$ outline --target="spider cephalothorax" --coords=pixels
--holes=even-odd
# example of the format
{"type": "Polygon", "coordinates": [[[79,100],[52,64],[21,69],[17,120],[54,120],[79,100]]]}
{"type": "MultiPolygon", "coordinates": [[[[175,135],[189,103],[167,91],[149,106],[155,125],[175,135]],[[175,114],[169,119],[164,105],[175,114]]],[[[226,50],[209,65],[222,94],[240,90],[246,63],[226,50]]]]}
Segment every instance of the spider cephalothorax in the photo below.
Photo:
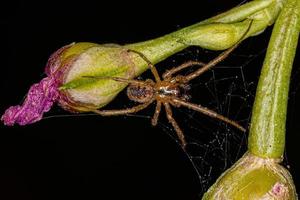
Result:
{"type": "Polygon", "coordinates": [[[187,101],[191,98],[188,92],[191,89],[189,85],[184,83],[182,82],[184,81],[176,81],[176,79],[172,80],[164,80],[156,84],[155,88],[156,90],[156,92],[160,99],[171,98],[176,98],[181,99],[187,101]]]}

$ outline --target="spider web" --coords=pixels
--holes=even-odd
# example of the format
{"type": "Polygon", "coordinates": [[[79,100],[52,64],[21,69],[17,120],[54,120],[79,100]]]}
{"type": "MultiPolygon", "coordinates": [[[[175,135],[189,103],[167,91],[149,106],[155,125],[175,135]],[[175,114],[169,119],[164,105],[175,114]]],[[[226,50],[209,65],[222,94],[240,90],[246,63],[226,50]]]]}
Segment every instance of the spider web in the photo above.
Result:
{"type": "MultiPolygon", "coordinates": [[[[190,83],[192,89],[190,93],[192,97],[190,102],[204,106],[237,122],[247,129],[249,126],[252,108],[257,84],[266,49],[266,42],[263,42],[260,48],[253,44],[254,41],[259,43],[259,39],[250,38],[248,42],[243,43],[238,49],[222,62],[190,83]]],[[[199,193],[200,197],[214,183],[221,173],[230,167],[246,152],[248,132],[244,133],[232,126],[213,118],[204,115],[195,111],[183,108],[173,108],[174,117],[184,132],[188,145],[185,153],[192,166],[197,174],[201,187],[199,193]]],[[[160,75],[164,72],[168,66],[177,66],[182,63],[190,60],[207,62],[219,55],[220,52],[207,51],[193,46],[157,65],[160,75]]],[[[173,128],[162,115],[158,123],[158,127],[177,143],[180,149],[180,144],[173,128]]],[[[43,119],[57,117],[91,116],[96,114],[77,114],[75,115],[51,115],[43,119]]],[[[153,112],[146,113],[142,112],[142,114],[133,114],[130,116],[151,119],[153,112]]],[[[192,67],[179,74],[184,75],[194,71],[198,67],[192,67]]],[[[298,83],[292,87],[292,97],[300,87],[298,83]]],[[[152,74],[149,71],[142,75],[143,79],[152,78],[152,74]]],[[[121,104],[124,108],[133,106],[131,101],[127,105],[121,104]]],[[[294,75],[296,78],[299,74],[299,69],[294,75]]],[[[288,162],[286,158],[284,165],[288,166],[288,162]]],[[[112,108],[116,108],[114,102],[112,108]]],[[[126,116],[120,116],[120,118],[126,118],[126,116]]],[[[148,119],[145,123],[149,123],[148,119]]]]}
{"type": "MultiPolygon", "coordinates": [[[[232,54],[224,61],[212,69],[191,82],[192,92],[191,90],[192,97],[191,102],[202,105],[239,123],[247,129],[250,122],[251,110],[253,104],[255,92],[261,64],[264,58],[265,48],[259,52],[252,54],[244,54],[240,49],[232,54]]],[[[227,169],[245,153],[247,145],[247,139],[248,133],[244,133],[235,128],[225,123],[192,110],[182,108],[178,109],[173,108],[174,116],[184,132],[188,144],[186,154],[198,175],[200,183],[201,189],[200,193],[202,194],[212,185],[222,172],[227,169]]],[[[217,56],[219,52],[206,51],[198,48],[191,48],[175,56],[172,61],[177,64],[181,60],[199,60],[199,58],[206,58],[205,62],[209,61],[217,56]]],[[[158,125],[179,144],[178,140],[174,134],[174,131],[167,122],[162,122],[158,125]]],[[[182,74],[192,72],[196,68],[191,68],[182,74]]]]}
{"type": "MultiPolygon", "coordinates": [[[[259,53],[249,54],[246,49],[245,55],[240,49],[244,47],[241,47],[222,62],[209,71],[190,82],[191,88],[190,92],[191,98],[190,102],[206,107],[235,121],[247,128],[249,124],[251,110],[254,98],[256,86],[262,61],[264,57],[265,47],[259,53]]],[[[246,150],[247,133],[243,133],[234,127],[218,120],[204,115],[195,111],[183,108],[173,108],[173,116],[183,131],[185,135],[188,145],[185,153],[198,176],[201,188],[199,194],[201,195],[212,185],[222,172],[223,172],[242,156],[246,150]]],[[[219,55],[220,52],[207,51],[200,48],[191,47],[163,62],[157,65],[160,75],[166,70],[166,66],[176,66],[189,60],[207,62],[219,55]]],[[[159,116],[158,127],[177,143],[180,149],[180,143],[173,128],[163,116],[159,116]]],[[[80,117],[87,117],[97,115],[92,113],[76,114],[59,114],[64,112],[57,108],[42,120],[47,120],[53,118],[80,117]]],[[[153,113],[146,114],[145,116],[143,112],[129,115],[133,117],[146,118],[151,119],[153,113]]],[[[198,67],[192,67],[179,74],[184,75],[192,72],[198,67]]],[[[143,79],[152,78],[152,74],[149,71],[142,75],[143,79]]],[[[124,92],[115,100],[127,98],[124,92]]],[[[124,108],[133,106],[133,102],[130,102],[126,105],[122,105],[124,108]]],[[[119,102],[112,102],[111,108],[116,108],[119,102]]],[[[126,118],[126,116],[120,116],[120,118],[126,118]]],[[[149,121],[144,122],[149,124],[149,121]]]]}
{"type": "MultiPolygon", "coordinates": [[[[202,75],[191,83],[192,89],[192,98],[191,102],[204,106],[237,122],[248,129],[250,124],[251,112],[253,104],[258,80],[266,51],[266,45],[261,47],[253,44],[254,41],[259,42],[262,38],[257,39],[251,38],[250,42],[246,42],[233,53],[224,61],[216,66],[211,70],[202,75]]],[[[186,154],[198,175],[201,188],[201,197],[206,191],[226,169],[230,168],[247,150],[247,144],[248,132],[244,133],[229,125],[191,110],[185,109],[176,109],[175,113],[177,121],[181,125],[187,139],[187,152],[186,154]]],[[[292,115],[295,115],[297,92],[300,87],[299,80],[300,70],[294,67],[291,79],[288,118],[293,119],[292,115]]],[[[191,60],[197,60],[203,57],[207,59],[206,62],[216,57],[218,53],[195,48],[191,48],[176,56],[178,57],[173,60],[177,63],[180,58],[191,60]]],[[[179,142],[168,125],[160,123],[160,125],[166,133],[172,135],[173,139],[179,142]]],[[[284,155],[283,165],[290,169],[287,153],[284,155]]],[[[289,132],[289,123],[287,119],[287,132],[289,132]]],[[[192,70],[185,72],[188,73],[194,71],[192,70]]],[[[268,34],[264,37],[268,38],[268,34]]]]}

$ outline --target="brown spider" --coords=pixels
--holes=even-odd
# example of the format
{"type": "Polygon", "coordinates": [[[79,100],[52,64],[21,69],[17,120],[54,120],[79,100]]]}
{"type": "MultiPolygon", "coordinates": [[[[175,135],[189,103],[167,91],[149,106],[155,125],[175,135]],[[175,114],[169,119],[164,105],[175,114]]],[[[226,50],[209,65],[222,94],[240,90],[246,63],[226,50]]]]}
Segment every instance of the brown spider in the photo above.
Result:
{"type": "Polygon", "coordinates": [[[146,56],[137,51],[128,49],[128,51],[139,55],[148,65],[156,81],[149,79],[145,81],[124,79],[120,77],[107,77],[83,76],[87,78],[104,79],[110,79],[121,82],[128,83],[127,91],[127,95],[130,100],[137,102],[141,104],[131,108],[116,110],[94,110],[94,112],[103,116],[124,115],[138,112],[146,108],[155,101],[157,102],[155,112],[152,121],[153,127],[157,125],[159,115],[161,110],[162,104],[165,108],[167,118],[174,128],[181,143],[185,150],[186,142],[183,132],[173,117],[171,106],[178,107],[183,106],[202,113],[211,117],[227,123],[235,127],[243,132],[247,130],[236,122],[205,107],[188,102],[189,97],[186,93],[189,88],[188,82],[206,72],[229,56],[229,54],[237,48],[239,44],[247,35],[252,25],[253,21],[252,19],[246,31],[237,43],[206,64],[201,62],[193,61],[189,61],[167,71],[162,75],[163,81],[160,77],[156,68],[146,56]],[[195,65],[203,66],[194,72],[184,76],[180,75],[172,76],[182,70],[195,65]]]}
{"type": "Polygon", "coordinates": [[[162,104],[165,108],[167,118],[174,128],[181,143],[185,148],[186,142],[183,132],[173,117],[171,106],[178,107],[183,106],[230,124],[235,127],[244,132],[247,131],[237,123],[207,108],[188,102],[188,95],[186,95],[186,91],[189,87],[187,83],[198,76],[207,71],[227,57],[238,45],[238,43],[222,53],[217,57],[208,63],[206,64],[200,62],[190,61],[166,71],[162,76],[163,80],[160,77],[155,66],[141,53],[133,50],[127,50],[131,52],[138,54],[142,59],[146,61],[156,81],[149,79],[145,81],[137,80],[130,80],[118,77],[99,77],[85,76],[89,78],[104,79],[111,79],[116,81],[128,83],[127,91],[127,95],[130,100],[137,102],[141,104],[134,107],[120,110],[94,110],[94,112],[103,116],[124,115],[137,112],[143,110],[155,101],[157,102],[155,112],[152,121],[152,125],[156,127],[162,104]],[[196,65],[202,66],[203,67],[185,76],[180,75],[172,76],[176,73],[184,69],[196,65]]]}

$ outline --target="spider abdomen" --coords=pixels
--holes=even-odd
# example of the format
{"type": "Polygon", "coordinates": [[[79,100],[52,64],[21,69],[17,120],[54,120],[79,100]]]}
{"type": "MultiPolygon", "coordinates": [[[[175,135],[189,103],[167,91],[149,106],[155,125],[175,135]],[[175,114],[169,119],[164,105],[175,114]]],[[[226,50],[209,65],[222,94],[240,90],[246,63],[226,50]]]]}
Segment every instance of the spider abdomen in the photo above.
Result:
{"type": "Polygon", "coordinates": [[[150,101],[153,97],[154,93],[153,88],[152,86],[144,85],[136,85],[132,84],[128,86],[127,91],[127,95],[129,99],[136,102],[143,103],[150,101]]]}

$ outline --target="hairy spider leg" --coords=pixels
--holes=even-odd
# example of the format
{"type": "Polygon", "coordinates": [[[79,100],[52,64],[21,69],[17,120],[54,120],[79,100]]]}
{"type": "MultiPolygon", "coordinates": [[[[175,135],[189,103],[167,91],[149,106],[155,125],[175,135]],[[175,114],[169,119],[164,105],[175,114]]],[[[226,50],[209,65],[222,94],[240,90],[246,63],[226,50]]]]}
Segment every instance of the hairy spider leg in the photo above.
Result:
{"type": "Polygon", "coordinates": [[[219,120],[229,124],[235,127],[243,132],[246,132],[246,129],[244,128],[236,122],[232,120],[209,109],[200,105],[195,104],[184,101],[176,98],[171,100],[175,105],[179,105],[184,106],[188,108],[202,113],[203,114],[213,118],[215,118],[219,120]]]}
{"type": "Polygon", "coordinates": [[[172,77],[172,75],[180,71],[189,67],[197,65],[201,66],[205,66],[206,64],[202,62],[198,61],[188,61],[178,66],[166,71],[163,75],[162,74],[163,79],[167,79],[172,77]]]}
{"type": "Polygon", "coordinates": [[[153,103],[155,99],[152,99],[152,100],[143,104],[138,105],[131,108],[116,110],[93,110],[93,112],[98,114],[102,116],[107,116],[124,115],[134,113],[142,110],[146,108],[152,103],[153,103]]]}
{"type": "Polygon", "coordinates": [[[119,77],[115,77],[99,76],[81,76],[85,78],[98,79],[109,79],[120,82],[135,84],[140,85],[144,85],[147,84],[143,81],[135,80],[127,79],[119,77]]]}
{"type": "Polygon", "coordinates": [[[159,113],[160,115],[161,107],[162,103],[159,101],[158,100],[156,106],[155,110],[151,123],[153,126],[156,126],[158,121],[159,113]]]}
{"type": "Polygon", "coordinates": [[[166,115],[168,120],[172,125],[174,128],[181,143],[183,147],[184,150],[186,145],[187,145],[184,134],[183,133],[183,132],[176,121],[173,117],[173,115],[171,107],[169,103],[164,103],[164,106],[166,111],[166,115]]]}
{"type": "Polygon", "coordinates": [[[227,50],[222,53],[214,59],[201,68],[185,76],[184,80],[186,81],[184,82],[188,82],[195,78],[196,78],[205,72],[209,70],[216,65],[222,61],[229,56],[229,54],[233,52],[238,46],[239,43],[236,44],[227,50]]]}
{"type": "Polygon", "coordinates": [[[188,82],[197,77],[203,73],[209,70],[216,65],[222,61],[230,55],[239,45],[242,41],[247,35],[252,25],[253,21],[254,20],[251,20],[249,25],[247,29],[243,35],[241,37],[237,43],[233,45],[233,46],[222,53],[214,59],[201,68],[190,74],[184,77],[184,81],[187,82],[188,82]]]}
{"type": "Polygon", "coordinates": [[[157,82],[161,82],[161,79],[156,68],[152,63],[145,55],[140,52],[134,50],[128,49],[128,52],[132,52],[139,55],[148,65],[156,81],[157,82]]]}

